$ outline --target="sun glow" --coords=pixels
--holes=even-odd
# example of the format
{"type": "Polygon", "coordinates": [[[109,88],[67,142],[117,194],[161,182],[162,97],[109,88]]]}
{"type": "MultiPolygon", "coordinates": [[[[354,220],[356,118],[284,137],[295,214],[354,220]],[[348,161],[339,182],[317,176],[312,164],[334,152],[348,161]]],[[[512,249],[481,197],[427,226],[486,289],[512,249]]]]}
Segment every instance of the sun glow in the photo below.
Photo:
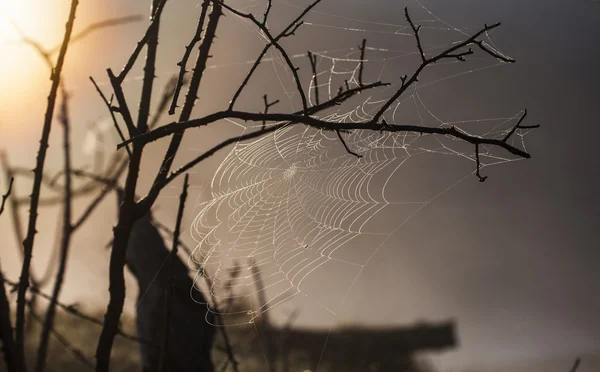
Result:
{"type": "Polygon", "coordinates": [[[56,38],[58,29],[54,23],[57,21],[57,15],[64,7],[63,1],[22,0],[17,1],[11,0],[0,0],[0,43],[3,44],[19,42],[21,38],[18,31],[21,30],[27,36],[40,38],[39,42],[43,43],[52,41],[56,38]]]}
{"type": "Polygon", "coordinates": [[[69,3],[65,1],[29,0],[0,0],[0,85],[0,129],[4,138],[8,131],[23,131],[21,116],[17,113],[36,111],[37,107],[32,107],[32,102],[42,102],[50,74],[47,66],[31,47],[22,40],[25,37],[35,41],[45,48],[52,48],[59,43],[64,30],[65,10],[69,3]],[[11,123],[21,122],[21,125],[11,123]]]}

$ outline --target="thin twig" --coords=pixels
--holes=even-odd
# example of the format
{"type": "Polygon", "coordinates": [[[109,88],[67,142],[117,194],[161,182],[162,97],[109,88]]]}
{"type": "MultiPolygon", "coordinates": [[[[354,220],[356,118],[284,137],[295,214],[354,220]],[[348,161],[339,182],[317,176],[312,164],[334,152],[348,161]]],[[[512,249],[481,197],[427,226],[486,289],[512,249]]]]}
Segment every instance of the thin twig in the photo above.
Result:
{"type": "Polygon", "coordinates": [[[120,114],[124,121],[128,130],[129,137],[133,137],[137,135],[138,131],[135,125],[130,111],[121,85],[121,80],[115,75],[110,67],[107,71],[108,77],[114,92],[114,95],[118,103],[118,107],[112,107],[111,105],[111,110],[118,112],[120,114]]]}
{"type": "Polygon", "coordinates": [[[363,86],[363,74],[365,58],[366,46],[366,39],[363,39],[362,42],[361,46],[359,46],[360,54],[359,70],[358,83],[359,86],[363,86]]]}
{"type": "Polygon", "coordinates": [[[268,366],[270,372],[276,372],[276,344],[271,331],[271,323],[269,319],[269,306],[266,297],[265,290],[258,264],[252,258],[250,261],[250,265],[252,276],[254,276],[258,301],[259,302],[257,311],[262,318],[262,322],[264,331],[264,337],[266,344],[267,353],[266,354],[268,366]]]}
{"type": "Polygon", "coordinates": [[[152,97],[154,78],[155,80],[156,61],[156,57],[158,49],[158,45],[160,21],[160,15],[158,13],[161,0],[152,0],[151,16],[152,28],[148,37],[147,43],[147,51],[145,63],[143,71],[143,77],[140,101],[139,104],[137,122],[137,129],[138,133],[145,133],[148,129],[148,121],[150,113],[150,108],[152,97]]]}
{"type": "Polygon", "coordinates": [[[158,28],[158,24],[160,20],[160,17],[167,1],[168,0],[162,0],[157,6],[153,8],[151,22],[145,33],[141,39],[137,44],[134,50],[130,56],[128,60],[119,74],[115,77],[119,84],[123,81],[133,66],[139,55],[142,49],[153,35],[155,28],[158,28]]]}
{"type": "Polygon", "coordinates": [[[72,201],[71,194],[72,190],[71,173],[70,125],[68,106],[69,95],[63,88],[61,91],[62,101],[60,113],[60,121],[63,127],[63,141],[64,171],[65,175],[64,192],[65,198],[63,206],[63,215],[61,245],[59,260],[59,264],[55,280],[51,299],[45,315],[38,348],[36,356],[36,372],[43,372],[45,368],[48,349],[48,344],[50,333],[54,326],[54,321],[57,303],[62,287],[67,266],[67,262],[72,234],[72,201]]]}
{"type": "MultiPolygon", "coordinates": [[[[219,2],[215,2],[209,17],[205,36],[201,44],[191,80],[188,89],[183,107],[179,117],[179,121],[189,120],[196,101],[198,98],[198,91],[210,54],[211,47],[216,37],[216,32],[219,21],[222,15],[222,8],[219,2]]],[[[180,145],[183,137],[183,132],[177,133],[172,137],[167,150],[164,155],[162,163],[151,188],[146,197],[140,201],[140,207],[137,212],[138,216],[143,215],[148,212],[158,196],[167,177],[180,145]]],[[[204,0],[208,2],[211,0],[204,0]]]]}
{"type": "Polygon", "coordinates": [[[222,335],[225,346],[225,351],[228,357],[227,363],[225,363],[223,368],[227,368],[229,362],[232,366],[234,372],[239,372],[239,363],[236,358],[230,341],[229,336],[226,330],[226,325],[221,314],[213,289],[213,283],[210,277],[205,268],[203,270],[204,274],[203,277],[207,285],[209,294],[212,304],[212,310],[215,315],[215,318],[219,325],[218,329],[219,329],[222,335]]]}
{"type": "MultiPolygon", "coordinates": [[[[114,113],[115,111],[110,103],[94,79],[90,76],[89,78],[92,83],[106,106],[110,114],[115,128],[120,138],[125,142],[125,138],[114,113]]],[[[129,156],[131,156],[131,151],[129,146],[125,146],[126,150],[129,156]]]]}
{"type": "Polygon", "coordinates": [[[177,64],[180,68],[173,96],[172,97],[172,101],[168,113],[172,116],[175,112],[177,105],[178,98],[182,87],[184,83],[184,79],[185,75],[188,71],[186,71],[186,66],[189,58],[194,47],[196,43],[200,41],[203,29],[207,11],[209,5],[209,1],[203,1],[201,8],[201,13],[197,25],[196,31],[192,39],[189,44],[185,47],[185,51],[183,56],[181,60],[177,64]]]}
{"type": "MultiPolygon", "coordinates": [[[[270,108],[280,102],[280,100],[279,99],[269,103],[266,93],[263,97],[264,104],[265,110],[264,108],[264,113],[267,114],[270,108]]],[[[265,127],[266,123],[266,121],[263,121],[263,128],[265,127]]]]}
{"type": "Polygon", "coordinates": [[[578,357],[577,357],[572,366],[570,370],[570,372],[576,372],[580,365],[581,361],[582,360],[578,357]]]}
{"type": "Polygon", "coordinates": [[[2,201],[0,205],[0,216],[3,212],[5,207],[5,203],[9,197],[11,193],[14,180],[14,177],[10,177],[9,184],[7,190],[3,196],[2,194],[2,201]]]}
{"type": "Polygon", "coordinates": [[[7,368],[8,372],[19,372],[23,370],[19,364],[20,360],[18,354],[14,338],[11,318],[10,303],[6,291],[5,284],[5,280],[0,267],[0,341],[2,342],[2,346],[6,368],[7,368]]]}
{"type": "Polygon", "coordinates": [[[540,125],[535,125],[523,126],[521,125],[528,113],[526,109],[525,108],[522,115],[515,126],[508,132],[502,140],[502,141],[506,142],[513,135],[517,129],[529,129],[538,128],[539,126],[540,125]]]}
{"type": "Polygon", "coordinates": [[[317,60],[317,56],[315,55],[309,50],[308,52],[308,56],[311,66],[313,77],[313,83],[315,91],[315,104],[318,105],[320,104],[319,95],[319,90],[317,72],[316,62],[317,60]]]}
{"type": "Polygon", "coordinates": [[[481,166],[480,159],[479,147],[479,143],[476,143],[475,146],[476,167],[476,175],[478,178],[480,182],[484,182],[487,178],[487,176],[482,176],[480,173],[481,166]]]}
{"type": "MultiPolygon", "coordinates": [[[[96,31],[106,28],[138,22],[143,19],[142,15],[132,15],[112,18],[93,23],[87,26],[82,30],[71,37],[70,43],[71,45],[83,39],[96,31]]],[[[59,51],[60,45],[57,45],[47,51],[49,55],[54,54],[59,51]]]]}
{"type": "MultiPolygon", "coordinates": [[[[453,44],[451,47],[428,59],[424,54],[421,45],[421,40],[419,34],[419,27],[415,26],[408,12],[408,8],[405,8],[405,16],[412,29],[417,42],[422,62],[418,68],[413,73],[410,78],[406,78],[402,79],[402,84],[395,94],[390,97],[373,117],[373,121],[378,122],[389,108],[412,84],[418,81],[418,77],[426,67],[440,60],[447,58],[457,58],[457,54],[453,53],[460,49],[469,45],[475,44],[482,50],[493,57],[502,61],[511,63],[515,60],[506,57],[495,52],[488,48],[481,42],[477,38],[491,30],[500,26],[500,22],[492,25],[486,25],[477,32],[465,40],[461,42],[453,44]]],[[[459,54],[462,58],[473,51],[459,54]]]]}
{"type": "MultiPolygon", "coordinates": [[[[100,319],[84,313],[80,310],[78,310],[76,304],[67,305],[58,301],[57,302],[57,307],[61,309],[70,315],[95,325],[101,326],[105,323],[100,319]]],[[[119,328],[118,335],[128,340],[139,343],[142,343],[155,346],[154,344],[137,336],[128,334],[120,329],[119,328]]],[[[51,301],[51,296],[41,291],[40,287],[30,286],[27,290],[38,297],[51,301]]],[[[18,288],[18,283],[5,278],[4,281],[15,290],[18,288]]]]}
{"type": "Polygon", "coordinates": [[[362,155],[359,154],[350,149],[346,142],[342,136],[340,130],[336,130],[337,135],[339,139],[343,145],[345,149],[349,154],[354,156],[357,158],[362,158],[362,155]]]}
{"type": "MultiPolygon", "coordinates": [[[[159,221],[155,219],[151,222],[157,227],[161,230],[162,230],[166,233],[173,239],[174,237],[174,231],[159,221]]],[[[191,256],[193,253],[193,249],[192,249],[182,241],[180,239],[179,244],[179,246],[183,249],[188,256],[191,256]]]]}
{"type": "MultiPolygon", "coordinates": [[[[24,259],[23,243],[24,237],[24,233],[19,212],[19,206],[18,199],[16,194],[15,185],[12,185],[13,192],[8,200],[16,245],[18,252],[22,259],[24,259]]],[[[53,272],[56,260],[51,260],[49,265],[46,266],[44,273],[40,279],[30,267],[30,278],[32,285],[41,286],[48,282],[53,272]]],[[[9,163],[6,153],[2,152],[0,154],[0,161],[4,170],[5,179],[7,183],[12,183],[11,179],[16,175],[9,163]]],[[[55,243],[50,257],[54,257],[54,253],[58,247],[55,243]]],[[[30,306],[35,307],[36,299],[32,297],[30,306]]],[[[33,176],[33,172],[31,170],[27,172],[27,176],[33,176]]],[[[26,325],[26,332],[28,327],[26,325]]]]}
{"type": "Polygon", "coordinates": [[[225,4],[220,0],[212,0],[214,4],[218,3],[231,12],[240,17],[248,19],[260,29],[269,41],[255,62],[250,71],[246,76],[244,80],[236,92],[230,104],[229,109],[232,110],[235,102],[248,82],[251,76],[257,68],[266,53],[270,47],[275,47],[279,52],[288,66],[294,78],[296,84],[296,88],[301,98],[303,111],[304,115],[308,115],[308,105],[306,95],[303,89],[298,73],[298,69],[293,63],[286,50],[280,45],[279,41],[283,38],[294,35],[296,30],[301,26],[302,20],[308,12],[310,12],[322,0],[316,0],[305,8],[300,14],[285,27],[283,31],[276,36],[273,36],[265,23],[259,21],[251,14],[244,13],[225,4]]]}
{"type": "MultiPolygon", "coordinates": [[[[52,328],[50,331],[54,338],[61,344],[79,361],[90,369],[94,371],[94,364],[86,357],[82,351],[71,344],[66,337],[59,332],[52,328]]],[[[30,307],[30,311],[33,319],[42,325],[43,319],[39,315],[34,312],[33,308],[30,307]]]]}

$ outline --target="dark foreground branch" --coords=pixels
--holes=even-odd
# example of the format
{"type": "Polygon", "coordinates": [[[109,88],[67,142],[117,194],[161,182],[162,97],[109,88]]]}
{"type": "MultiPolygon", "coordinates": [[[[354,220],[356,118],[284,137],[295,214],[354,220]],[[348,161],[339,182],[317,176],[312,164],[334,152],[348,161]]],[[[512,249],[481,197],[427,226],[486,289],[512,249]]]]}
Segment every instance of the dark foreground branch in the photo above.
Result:
{"type": "Polygon", "coordinates": [[[189,181],[189,174],[186,174],[182,191],[180,196],[179,205],[174,233],[173,234],[173,247],[169,256],[170,264],[170,272],[165,299],[165,307],[164,332],[161,350],[160,365],[159,372],[167,372],[170,368],[167,361],[167,356],[169,353],[169,341],[171,320],[173,309],[173,298],[175,275],[175,263],[177,258],[179,242],[179,238],[185,205],[188,193],[189,181]]]}
{"type": "Polygon", "coordinates": [[[6,291],[4,276],[0,270],[0,341],[2,344],[2,349],[6,366],[8,372],[18,372],[23,370],[24,366],[20,365],[21,361],[18,355],[14,338],[11,318],[10,305],[6,291]]]}
{"type": "Polygon", "coordinates": [[[24,259],[21,272],[17,301],[16,342],[19,356],[23,361],[22,365],[25,365],[24,344],[25,309],[26,301],[25,296],[29,283],[29,274],[31,263],[34,240],[36,232],[38,203],[40,196],[42,180],[48,143],[60,78],[73,28],[77,8],[78,4],[78,0],[72,0],[70,11],[63,40],[56,63],[51,75],[52,84],[48,98],[48,103],[45,115],[39,149],[34,174],[34,179],[31,196],[30,210],[27,234],[23,243],[24,253],[24,259]]]}
{"type": "MultiPolygon", "coordinates": [[[[412,132],[422,134],[448,135],[475,145],[476,144],[493,145],[502,148],[512,154],[524,158],[531,158],[530,154],[509,144],[503,139],[485,138],[468,134],[454,127],[431,127],[416,125],[381,124],[372,120],[361,122],[340,123],[332,122],[314,117],[290,113],[257,113],[238,111],[220,111],[198,119],[194,119],[184,122],[172,123],[158,128],[146,134],[135,137],[118,145],[118,149],[132,142],[145,144],[184,130],[208,125],[215,122],[226,119],[235,119],[256,122],[268,122],[275,123],[288,122],[292,125],[303,124],[318,129],[330,131],[339,130],[349,131],[356,130],[364,130],[395,133],[402,132],[412,132]]],[[[534,129],[539,126],[529,126],[534,129]]],[[[272,131],[267,128],[267,133],[272,131]]]]}

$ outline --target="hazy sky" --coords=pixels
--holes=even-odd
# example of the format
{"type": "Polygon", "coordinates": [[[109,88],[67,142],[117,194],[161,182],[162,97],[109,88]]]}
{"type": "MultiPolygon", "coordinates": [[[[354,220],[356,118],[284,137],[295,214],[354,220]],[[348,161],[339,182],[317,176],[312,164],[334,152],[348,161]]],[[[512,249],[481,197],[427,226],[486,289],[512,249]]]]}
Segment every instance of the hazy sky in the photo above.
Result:
{"type": "MultiPolygon", "coordinates": [[[[463,1],[422,0],[422,4],[448,24],[471,32],[486,23],[503,22],[491,37],[495,44],[518,63],[476,72],[422,90],[426,106],[446,121],[513,116],[527,106],[529,124],[542,124],[542,128],[526,136],[527,148],[533,159],[484,168],[488,181],[482,184],[473,175],[435,199],[393,234],[365,267],[334,320],[315,306],[304,305],[300,323],[311,324],[410,324],[418,320],[457,319],[461,349],[441,356],[442,365],[475,365],[556,355],[567,356],[600,351],[600,277],[597,229],[600,222],[597,209],[600,205],[597,146],[599,109],[600,6],[591,0],[463,1]]],[[[414,51],[413,39],[394,35],[404,23],[403,6],[408,5],[417,20],[433,20],[417,2],[325,0],[318,9],[328,14],[311,14],[310,23],[286,44],[299,54],[309,49],[334,52],[356,46],[364,36],[373,47],[387,48],[377,56],[399,56],[394,50],[414,51]]],[[[3,25],[0,80],[12,93],[0,92],[0,148],[7,150],[14,165],[33,166],[49,75],[31,49],[13,42],[3,25]]],[[[72,104],[75,144],[83,143],[90,123],[106,116],[104,108],[88,80],[89,74],[103,82],[107,66],[118,71],[143,31],[142,23],[100,32],[70,48],[64,79],[73,96],[72,104]]],[[[91,224],[77,233],[63,298],[67,301],[78,299],[105,307],[108,251],[101,249],[108,242],[115,214],[112,198],[101,207],[91,224]]],[[[209,70],[199,115],[227,101],[249,65],[220,66],[253,59],[261,44],[255,33],[232,17],[225,18],[215,49],[215,64],[222,67],[209,70]]],[[[473,163],[440,157],[412,163],[388,189],[388,194],[406,192],[405,199],[416,200],[423,195],[432,196],[472,172],[473,163]]],[[[160,87],[176,69],[183,47],[194,30],[199,7],[192,1],[172,1],[165,11],[157,83],[160,87]]],[[[60,40],[68,3],[62,0],[54,8],[44,1],[23,0],[21,8],[7,8],[30,36],[52,46],[60,40]],[[34,14],[29,22],[18,14],[34,14]]],[[[147,14],[147,1],[82,1],[77,21],[79,27],[96,20],[128,14],[147,14]]],[[[209,132],[192,131],[184,143],[178,165],[217,139],[240,131],[233,125],[225,123],[209,132]]],[[[274,73],[284,71],[266,68],[260,75],[259,93],[244,96],[243,107],[260,111],[264,91],[290,105],[274,73]]],[[[36,246],[36,270],[39,274],[53,242],[55,212],[44,210],[36,246]]],[[[226,155],[225,151],[204,164],[193,177],[192,201],[206,200],[210,194],[200,192],[226,155]]],[[[17,278],[16,253],[6,214],[0,221],[3,233],[2,265],[10,278],[17,278]]],[[[174,201],[179,182],[159,198],[157,216],[170,226],[174,218],[174,201]]],[[[146,187],[166,144],[162,143],[147,149],[148,171],[143,175],[142,188],[146,187]]],[[[386,77],[390,80],[410,71],[401,57],[384,62],[386,77]]],[[[306,1],[273,1],[281,17],[298,12],[290,4],[304,5],[306,1]]],[[[447,42],[446,37],[457,38],[456,32],[432,30],[428,42],[447,42]]],[[[464,69],[452,65],[436,70],[425,78],[433,80],[464,69]]],[[[61,154],[55,140],[47,168],[58,168],[61,154]]],[[[126,83],[127,92],[137,101],[138,79],[126,83]]],[[[319,276],[317,281],[334,281],[345,273],[331,271],[330,278],[319,276]]],[[[384,212],[384,219],[392,221],[407,211],[384,212]]],[[[132,310],[136,292],[128,289],[128,307],[132,310]]],[[[197,209],[189,208],[185,223],[190,223],[197,209]]],[[[367,77],[375,78],[380,71],[369,70],[367,77]]],[[[90,160],[80,153],[81,166],[90,160]]],[[[28,185],[18,189],[25,196],[28,185]]],[[[238,1],[231,4],[257,4],[238,1]]],[[[52,138],[58,139],[56,127],[52,138]]]]}

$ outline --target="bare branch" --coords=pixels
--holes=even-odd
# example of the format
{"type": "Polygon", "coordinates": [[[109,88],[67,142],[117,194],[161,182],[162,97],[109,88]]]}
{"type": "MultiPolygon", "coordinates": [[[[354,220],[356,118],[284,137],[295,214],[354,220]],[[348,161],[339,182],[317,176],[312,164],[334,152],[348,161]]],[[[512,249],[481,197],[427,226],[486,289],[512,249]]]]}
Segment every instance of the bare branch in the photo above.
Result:
{"type": "MultiPolygon", "coordinates": [[[[95,190],[98,185],[104,185],[101,191],[86,208],[80,217],[73,225],[73,229],[76,230],[83,224],[108,193],[114,189],[117,185],[118,180],[123,173],[127,168],[128,163],[126,159],[121,161],[115,157],[113,161],[113,166],[111,166],[105,176],[101,177],[87,173],[80,170],[73,172],[77,176],[82,176],[90,178],[95,182],[90,185],[89,190],[95,190]]],[[[151,129],[155,127],[165,111],[174,91],[175,81],[175,76],[168,81],[163,90],[160,102],[157,108],[149,127],[151,129]]]]}
{"type": "Polygon", "coordinates": [[[359,72],[358,81],[358,85],[362,87],[363,85],[363,74],[365,58],[366,46],[366,39],[363,39],[362,42],[361,46],[359,46],[360,53],[359,72]]]}
{"type": "Polygon", "coordinates": [[[19,365],[20,360],[18,354],[14,338],[11,318],[10,303],[9,303],[5,288],[5,278],[0,270],[0,340],[3,346],[3,351],[5,363],[8,372],[17,372],[25,369],[23,366],[19,365]]]}
{"type": "Polygon", "coordinates": [[[289,123],[283,123],[265,127],[260,130],[241,135],[239,136],[231,137],[214,146],[183,166],[172,172],[164,182],[162,186],[163,187],[167,185],[177,177],[192,168],[196,165],[228,146],[238,142],[260,137],[263,135],[274,132],[282,128],[289,123]]]}
{"type": "MultiPolygon", "coordinates": [[[[263,97],[264,104],[265,108],[264,113],[267,114],[269,109],[273,106],[280,102],[280,100],[276,100],[270,103],[268,101],[266,93],[263,97]]],[[[263,129],[266,124],[266,121],[263,121],[263,129]]]]}
{"type": "MultiPolygon", "coordinates": [[[[93,23],[87,26],[82,30],[71,37],[70,43],[73,44],[83,39],[98,30],[111,27],[132,23],[138,22],[143,19],[142,15],[132,15],[113,18],[108,19],[93,23]]],[[[56,46],[48,50],[48,54],[52,55],[59,51],[60,46],[56,46]]]]}
{"type": "Polygon", "coordinates": [[[581,360],[578,356],[574,362],[570,370],[570,372],[576,372],[580,365],[581,361],[581,360]]]}
{"type": "MultiPolygon", "coordinates": [[[[206,268],[203,268],[203,277],[208,287],[209,294],[212,304],[212,311],[214,312],[216,321],[219,323],[220,327],[218,327],[222,335],[224,341],[225,347],[225,352],[228,357],[227,361],[232,365],[234,372],[239,372],[239,364],[236,358],[230,341],[229,336],[226,330],[226,326],[224,322],[216,300],[214,291],[212,290],[213,286],[213,282],[210,278],[210,275],[206,272],[206,268]]],[[[225,363],[225,368],[227,368],[227,363],[225,363]]]]}
{"type": "MultiPolygon", "coordinates": [[[[78,309],[76,304],[67,305],[57,301],[56,306],[68,314],[98,326],[102,326],[103,322],[102,320],[87,314],[78,309]]],[[[150,341],[146,340],[134,335],[131,335],[119,329],[118,335],[128,340],[135,342],[153,345],[150,341]]],[[[39,287],[35,286],[30,286],[27,290],[36,295],[49,301],[53,298],[49,295],[41,291],[39,287]]],[[[4,281],[14,289],[18,288],[18,283],[4,278],[4,281]]]]}
{"type": "MultiPolygon", "coordinates": [[[[175,93],[178,80],[177,76],[172,76],[167,82],[163,88],[162,94],[158,106],[153,115],[149,125],[149,129],[154,129],[162,116],[167,109],[169,102],[173,98],[175,93]]],[[[188,83],[184,77],[183,84],[188,83]]]]}
{"type": "Polygon", "coordinates": [[[265,294],[265,288],[260,271],[258,268],[260,266],[255,262],[254,258],[251,258],[249,263],[251,271],[255,281],[258,304],[257,312],[259,312],[262,319],[262,324],[264,324],[264,330],[263,334],[266,345],[266,356],[268,367],[270,372],[276,372],[276,344],[271,331],[271,323],[268,311],[270,307],[265,294]]]}
{"type": "Polygon", "coordinates": [[[162,12],[158,13],[158,6],[160,6],[161,0],[152,0],[151,17],[152,21],[150,33],[147,42],[147,51],[142,84],[142,89],[138,111],[137,126],[138,133],[145,133],[148,129],[148,120],[149,118],[153,84],[155,76],[156,62],[156,58],[158,47],[159,30],[160,22],[160,17],[162,12]]]}
{"type": "Polygon", "coordinates": [[[262,24],[266,27],[267,27],[267,22],[270,11],[272,7],[272,0],[267,0],[267,5],[263,18],[262,24]]]}
{"type": "Polygon", "coordinates": [[[336,130],[337,135],[347,152],[357,158],[362,158],[362,155],[359,154],[350,149],[346,142],[342,136],[340,130],[336,130]]]}
{"type": "Polygon", "coordinates": [[[175,112],[179,95],[184,82],[184,77],[186,73],[186,68],[187,62],[196,43],[200,41],[203,28],[209,3],[209,1],[204,1],[202,5],[202,10],[198,22],[196,31],[192,39],[189,44],[185,47],[185,51],[181,61],[177,64],[180,68],[172,100],[171,105],[168,112],[172,116],[175,112]]]}
{"type": "Polygon", "coordinates": [[[69,97],[67,92],[63,89],[61,90],[62,100],[60,118],[61,123],[63,127],[63,144],[64,166],[65,181],[64,186],[64,193],[65,197],[63,207],[63,215],[61,245],[59,260],[59,266],[56,275],[51,299],[45,315],[36,358],[36,372],[43,372],[45,368],[48,349],[48,344],[50,333],[54,326],[54,321],[57,303],[62,287],[67,266],[67,262],[73,229],[71,220],[72,212],[72,205],[71,160],[70,137],[70,125],[68,109],[68,103],[69,97]]]}
{"type": "Polygon", "coordinates": [[[182,132],[190,128],[205,126],[223,119],[235,119],[258,122],[266,121],[271,122],[288,122],[292,125],[303,124],[317,129],[328,130],[362,130],[381,131],[394,133],[399,132],[413,132],[421,134],[430,134],[447,135],[461,139],[474,145],[475,143],[499,146],[514,155],[525,158],[530,158],[530,154],[503,141],[498,139],[486,138],[470,135],[458,130],[454,127],[431,127],[416,125],[403,125],[389,124],[384,126],[372,120],[361,122],[345,122],[339,123],[331,122],[314,117],[301,115],[293,113],[256,113],[237,111],[220,111],[198,119],[193,119],[186,122],[173,123],[165,125],[143,135],[138,136],[118,145],[120,147],[132,142],[140,142],[145,144],[170,135],[176,132],[182,132]]]}
{"type": "MultiPolygon", "coordinates": [[[[101,98],[107,107],[112,119],[115,128],[120,138],[125,142],[125,138],[123,133],[114,114],[115,111],[110,103],[93,78],[90,75],[89,79],[93,84],[101,98]]],[[[131,156],[131,151],[129,147],[130,146],[126,146],[126,150],[129,156],[131,156]]]]}
{"type": "MultiPolygon", "coordinates": [[[[54,338],[61,344],[78,360],[87,367],[92,370],[94,370],[94,365],[84,354],[81,350],[73,346],[64,335],[52,328],[51,332],[54,338]]],[[[30,311],[33,319],[42,324],[43,322],[42,318],[34,312],[30,305],[30,311]]]]}
{"type": "MultiPolygon", "coordinates": [[[[111,251],[109,269],[109,301],[106,312],[104,325],[96,348],[97,372],[108,372],[110,368],[110,358],[114,341],[119,325],[119,320],[124,306],[125,290],[124,267],[126,263],[126,253],[129,239],[134,222],[139,216],[140,207],[136,201],[136,190],[142,155],[143,145],[134,144],[124,188],[122,193],[123,197],[119,209],[119,216],[117,225],[113,230],[113,247],[111,251]]],[[[111,82],[121,109],[126,108],[125,100],[120,85],[111,78],[111,82]]],[[[152,23],[149,28],[158,27],[157,21],[165,3],[163,0],[154,13],[152,23]]],[[[130,61],[134,61],[137,56],[133,55],[130,61]]],[[[194,88],[198,89],[199,79],[194,88]]],[[[194,100],[197,93],[194,91],[194,100]]],[[[119,76],[124,76],[123,71],[119,76]]],[[[112,75],[109,69],[109,76],[112,75]]],[[[149,35],[149,30],[145,35],[149,35]]]]}
{"type": "Polygon", "coordinates": [[[415,26],[408,12],[408,7],[405,7],[405,17],[411,28],[415,37],[417,44],[418,50],[422,61],[424,64],[427,60],[427,59],[424,53],[419,33],[421,26],[415,26]]]}
{"type": "MultiPolygon", "coordinates": [[[[223,15],[221,6],[219,2],[215,2],[209,18],[205,37],[201,43],[193,74],[188,89],[185,102],[178,120],[182,121],[189,120],[196,101],[198,97],[198,91],[206,66],[208,58],[210,58],[210,50],[216,35],[216,31],[220,17],[223,15]]],[[[173,136],[164,157],[159,171],[147,196],[140,201],[141,206],[137,212],[138,216],[143,215],[148,212],[161,191],[162,185],[167,177],[183,137],[183,130],[173,136]]],[[[208,2],[212,0],[204,0],[208,2]]]]}
{"type": "MultiPolygon", "coordinates": [[[[64,37],[57,60],[56,65],[53,69],[51,76],[52,83],[48,99],[48,103],[45,115],[40,144],[34,175],[34,179],[31,196],[30,212],[27,233],[27,235],[23,243],[24,253],[24,259],[21,272],[20,283],[18,290],[17,303],[16,342],[20,358],[24,361],[24,341],[25,307],[26,303],[25,296],[29,284],[30,268],[36,228],[38,203],[40,196],[44,165],[58,88],[60,83],[60,78],[66,55],[69,42],[72,32],[76,11],[78,4],[78,0],[72,0],[64,37]]],[[[22,365],[26,365],[23,361],[22,365]]]]}
{"type": "MultiPolygon", "coordinates": [[[[389,83],[376,82],[369,84],[355,87],[348,90],[338,92],[338,94],[329,100],[317,105],[310,107],[308,111],[308,115],[313,115],[317,113],[327,109],[341,104],[347,100],[360,92],[375,88],[389,86],[389,83]]],[[[303,112],[298,111],[294,114],[299,115],[303,112]]]]}
{"type": "Polygon", "coordinates": [[[170,332],[169,332],[172,313],[172,301],[174,289],[174,278],[175,272],[174,263],[177,258],[179,242],[179,238],[186,199],[188,194],[189,180],[189,174],[185,174],[184,183],[182,191],[180,195],[179,205],[175,228],[173,235],[173,245],[171,253],[169,256],[170,262],[170,273],[166,296],[164,327],[164,337],[161,349],[160,366],[159,371],[165,372],[170,368],[166,363],[168,353],[170,332]]]}
{"type": "Polygon", "coordinates": [[[419,27],[415,27],[409,15],[407,8],[405,8],[405,16],[412,28],[418,45],[422,61],[419,67],[413,73],[410,78],[404,78],[400,87],[396,93],[386,102],[374,116],[373,121],[379,122],[383,115],[396,100],[413,84],[418,81],[419,74],[428,66],[442,59],[449,58],[457,58],[461,60],[472,52],[454,53],[462,48],[473,44],[477,45],[480,49],[489,54],[493,57],[501,60],[505,62],[514,62],[514,60],[501,55],[484,46],[486,44],[476,39],[481,35],[500,26],[500,22],[492,25],[486,25],[480,30],[462,42],[457,43],[433,57],[427,59],[422,50],[419,32],[419,27]]]}
{"type": "Polygon", "coordinates": [[[502,140],[504,142],[505,142],[514,134],[517,129],[533,129],[541,127],[538,125],[531,125],[525,126],[521,125],[527,115],[527,109],[525,109],[522,115],[515,126],[510,130],[502,140]]]}
{"type": "Polygon", "coordinates": [[[298,69],[293,63],[287,52],[279,43],[279,39],[293,35],[298,28],[302,25],[301,19],[318,4],[322,0],[316,0],[304,9],[299,16],[294,19],[280,34],[274,37],[264,23],[260,22],[251,14],[247,14],[239,11],[225,4],[220,0],[210,0],[216,3],[220,3],[224,8],[241,17],[248,19],[258,27],[264,34],[268,38],[269,42],[265,47],[256,61],[251,70],[234,96],[234,98],[230,104],[232,110],[233,104],[247,83],[251,74],[255,71],[267,50],[273,45],[278,50],[293,74],[297,90],[301,98],[303,111],[306,115],[308,111],[307,100],[298,73],[298,69]]]}
{"type": "Polygon", "coordinates": [[[313,75],[313,83],[315,91],[315,103],[317,106],[320,104],[319,95],[319,90],[317,72],[316,62],[317,58],[309,49],[308,53],[308,57],[310,62],[313,75]]]}
{"type": "Polygon", "coordinates": [[[0,216],[3,212],[5,207],[5,203],[6,201],[9,197],[10,196],[14,180],[14,177],[11,177],[9,183],[7,190],[3,196],[2,194],[2,201],[0,205],[0,216]]]}
{"type": "MultiPolygon", "coordinates": [[[[16,196],[16,192],[13,184],[13,192],[8,200],[15,239],[16,239],[16,244],[18,251],[22,258],[24,258],[23,244],[24,238],[24,233],[23,228],[19,214],[19,200],[16,196]]],[[[18,172],[13,171],[16,170],[10,166],[6,153],[0,151],[0,161],[4,170],[4,177],[7,183],[10,183],[13,177],[19,175],[18,172]]],[[[47,282],[50,278],[53,271],[53,260],[45,269],[44,275],[40,278],[37,278],[32,269],[30,271],[30,278],[33,285],[40,286],[47,282]]],[[[27,176],[33,176],[33,172],[29,169],[26,173],[27,176]]],[[[44,177],[44,182],[46,182],[48,178],[44,177]]],[[[27,197],[27,202],[30,202],[27,197]]]]}
{"type": "Polygon", "coordinates": [[[116,81],[120,84],[125,78],[133,66],[139,55],[142,49],[154,34],[156,28],[157,30],[160,19],[160,16],[163,10],[167,0],[157,0],[160,1],[156,7],[154,7],[152,14],[152,19],[150,24],[142,38],[137,44],[134,50],[123,68],[119,74],[115,77],[116,81]]]}
{"type": "Polygon", "coordinates": [[[111,110],[120,113],[125,122],[130,137],[134,137],[138,132],[137,128],[136,128],[125,98],[125,96],[121,86],[121,82],[117,76],[116,77],[110,68],[107,71],[111,85],[113,89],[115,97],[119,106],[117,107],[110,106],[111,110]]]}
{"type": "Polygon", "coordinates": [[[476,175],[478,178],[480,182],[484,182],[487,178],[487,176],[481,176],[480,171],[481,167],[479,149],[479,143],[476,143],[475,146],[476,167],[476,175]]]}

